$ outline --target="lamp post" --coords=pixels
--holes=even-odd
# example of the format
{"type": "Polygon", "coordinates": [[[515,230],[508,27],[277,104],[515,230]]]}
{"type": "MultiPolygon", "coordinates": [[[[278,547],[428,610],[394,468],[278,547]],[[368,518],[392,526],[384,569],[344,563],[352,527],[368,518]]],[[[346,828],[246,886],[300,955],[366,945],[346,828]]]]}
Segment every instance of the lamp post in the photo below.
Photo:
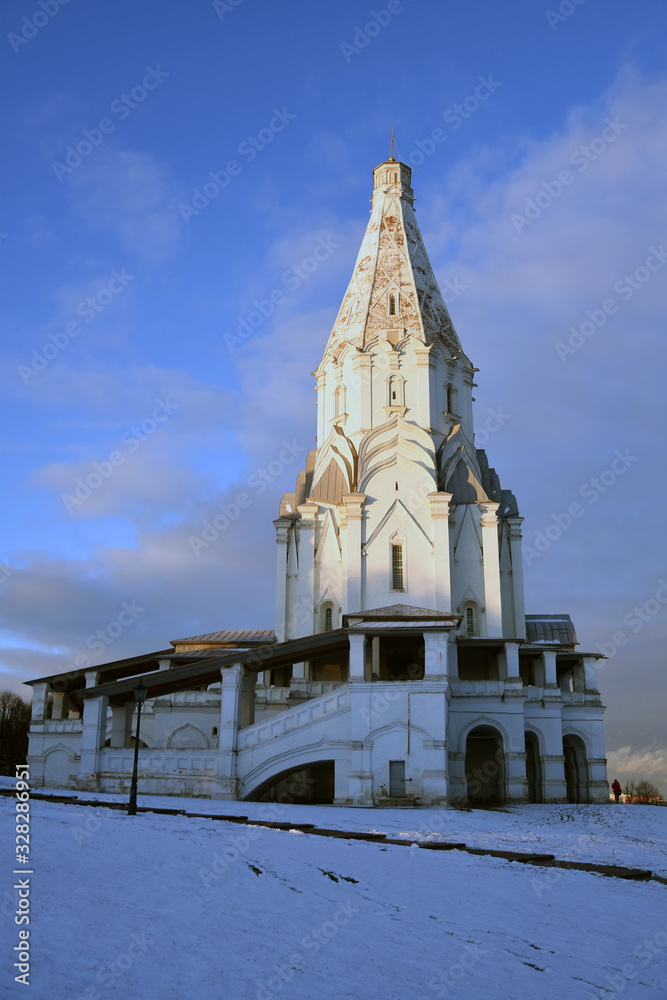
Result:
{"type": "Polygon", "coordinates": [[[129,803],[128,808],[128,816],[132,816],[136,815],[136,809],[138,770],[138,756],[141,712],[141,708],[145,701],[147,693],[147,689],[140,679],[138,683],[133,689],[137,710],[137,721],[134,752],[134,761],[129,803]]]}

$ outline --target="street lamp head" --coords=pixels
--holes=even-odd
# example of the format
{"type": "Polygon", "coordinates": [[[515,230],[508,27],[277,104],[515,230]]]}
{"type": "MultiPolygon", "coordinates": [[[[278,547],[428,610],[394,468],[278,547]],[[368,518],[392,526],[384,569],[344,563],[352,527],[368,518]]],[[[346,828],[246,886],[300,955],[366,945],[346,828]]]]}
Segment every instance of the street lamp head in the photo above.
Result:
{"type": "Polygon", "coordinates": [[[140,706],[145,702],[147,693],[147,688],[140,679],[138,683],[133,690],[136,704],[140,706]]]}

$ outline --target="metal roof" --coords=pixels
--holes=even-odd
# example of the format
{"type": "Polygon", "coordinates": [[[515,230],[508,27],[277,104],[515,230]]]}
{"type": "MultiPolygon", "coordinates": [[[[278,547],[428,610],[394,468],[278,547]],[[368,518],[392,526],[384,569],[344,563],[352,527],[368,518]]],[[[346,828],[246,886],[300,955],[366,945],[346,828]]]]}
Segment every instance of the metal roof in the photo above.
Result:
{"type": "Polygon", "coordinates": [[[227,630],[184,638],[183,639],[171,640],[172,644],[207,642],[214,643],[220,643],[257,642],[266,643],[275,641],[275,631],[272,629],[257,629],[253,630],[227,630]]]}
{"type": "Polygon", "coordinates": [[[569,615],[563,614],[554,615],[526,615],[526,641],[533,644],[549,644],[574,645],[578,643],[574,626],[569,615]]]}

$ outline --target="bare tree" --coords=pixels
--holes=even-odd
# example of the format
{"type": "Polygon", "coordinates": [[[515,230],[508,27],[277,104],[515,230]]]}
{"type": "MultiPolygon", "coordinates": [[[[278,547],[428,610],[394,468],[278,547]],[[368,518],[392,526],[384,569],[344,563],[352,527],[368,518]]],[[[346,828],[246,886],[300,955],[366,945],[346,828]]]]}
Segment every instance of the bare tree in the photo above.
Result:
{"type": "Polygon", "coordinates": [[[653,783],[645,779],[634,780],[629,778],[624,785],[624,793],[626,797],[626,802],[630,802],[634,804],[655,804],[662,803],[663,800],[659,790],[653,783]]]}
{"type": "Polygon", "coordinates": [[[0,774],[7,775],[15,775],[15,765],[25,763],[28,749],[28,733],[31,716],[31,705],[14,692],[4,689],[0,694],[0,774]]]}

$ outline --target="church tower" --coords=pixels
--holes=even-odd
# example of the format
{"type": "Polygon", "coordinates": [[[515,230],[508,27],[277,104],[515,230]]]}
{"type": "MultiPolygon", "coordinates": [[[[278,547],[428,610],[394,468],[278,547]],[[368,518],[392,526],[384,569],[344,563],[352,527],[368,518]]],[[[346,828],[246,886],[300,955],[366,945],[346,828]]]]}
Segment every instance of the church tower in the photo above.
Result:
{"type": "Polygon", "coordinates": [[[278,545],[276,631],[278,642],[340,627],[343,615],[399,604],[461,614],[466,636],[525,639],[520,519],[513,494],[503,489],[483,450],[475,448],[473,422],[474,367],[461,346],[427,256],[415,214],[410,167],[391,158],[374,169],[372,211],[351,278],[315,377],[317,389],[317,445],[298,477],[294,494],[284,495],[276,524],[278,545]]]}

